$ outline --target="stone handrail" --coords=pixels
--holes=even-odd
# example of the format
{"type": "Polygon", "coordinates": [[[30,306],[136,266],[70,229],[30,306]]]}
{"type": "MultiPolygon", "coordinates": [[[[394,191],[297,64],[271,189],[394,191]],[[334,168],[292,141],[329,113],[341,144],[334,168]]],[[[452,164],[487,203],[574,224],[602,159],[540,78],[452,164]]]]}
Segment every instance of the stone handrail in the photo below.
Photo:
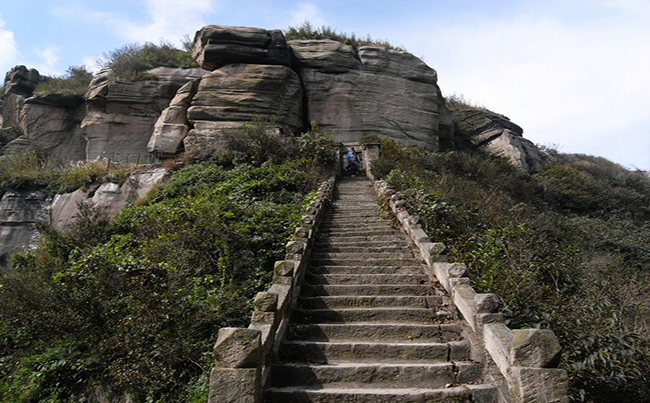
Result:
{"type": "Polygon", "coordinates": [[[208,403],[261,403],[262,387],[266,381],[273,356],[287,329],[291,312],[300,293],[308,258],[327,203],[331,199],[335,183],[335,176],[321,184],[314,199],[309,205],[301,220],[301,226],[296,229],[293,240],[287,243],[285,260],[275,262],[273,282],[268,291],[258,293],[254,300],[254,310],[249,328],[220,328],[214,348],[215,364],[210,375],[208,403]]]}
{"type": "Polygon", "coordinates": [[[446,263],[443,253],[446,247],[443,243],[432,242],[419,223],[419,217],[410,215],[405,208],[406,201],[393,191],[385,181],[375,181],[375,190],[379,197],[388,201],[389,205],[405,232],[419,249],[422,260],[426,263],[427,273],[432,281],[437,280],[446,289],[454,303],[468,323],[474,335],[468,335],[474,349],[479,351],[476,355],[488,359],[484,351],[488,353],[505,379],[507,387],[499,393],[499,401],[517,403],[530,402],[568,402],[568,377],[565,370],[556,368],[559,362],[561,348],[555,334],[551,330],[533,329],[510,330],[504,323],[502,314],[498,312],[499,300],[495,294],[479,294],[471,287],[466,266],[461,263],[446,263]]]}

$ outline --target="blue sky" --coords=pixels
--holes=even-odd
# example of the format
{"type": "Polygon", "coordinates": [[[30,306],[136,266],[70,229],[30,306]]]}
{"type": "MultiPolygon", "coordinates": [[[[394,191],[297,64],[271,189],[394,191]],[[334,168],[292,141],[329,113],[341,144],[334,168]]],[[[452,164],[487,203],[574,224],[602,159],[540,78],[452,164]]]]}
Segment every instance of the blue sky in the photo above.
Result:
{"type": "Polygon", "coordinates": [[[0,73],[20,64],[37,69],[43,74],[62,75],[69,66],[85,65],[91,69],[98,57],[125,44],[166,41],[178,44],[184,35],[192,35],[204,25],[213,24],[285,29],[309,19],[313,26],[330,26],[338,31],[387,40],[395,45],[402,46],[438,71],[440,87],[444,95],[459,94],[496,112],[502,113],[524,128],[524,136],[538,144],[558,146],[559,151],[603,156],[628,168],[650,169],[650,0],[569,0],[557,1],[441,0],[413,1],[361,0],[334,1],[172,0],[0,0],[0,73]]]}

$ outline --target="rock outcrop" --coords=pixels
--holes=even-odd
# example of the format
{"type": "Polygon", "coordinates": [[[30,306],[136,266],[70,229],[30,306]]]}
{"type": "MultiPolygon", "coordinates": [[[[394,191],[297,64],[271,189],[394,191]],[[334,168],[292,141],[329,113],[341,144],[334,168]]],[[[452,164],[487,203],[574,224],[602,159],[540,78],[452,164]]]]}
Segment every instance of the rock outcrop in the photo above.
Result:
{"type": "Polygon", "coordinates": [[[344,142],[356,142],[365,135],[373,134],[393,138],[407,145],[420,146],[437,151],[440,109],[445,108],[437,84],[436,72],[411,54],[379,47],[361,47],[357,52],[350,46],[332,40],[299,40],[289,42],[304,84],[308,121],[316,121],[327,131],[333,132],[337,140],[344,142]]]}
{"type": "Polygon", "coordinates": [[[135,81],[129,80],[111,80],[111,71],[104,70],[95,76],[86,95],[87,114],[81,123],[81,128],[87,140],[86,160],[91,161],[100,158],[108,158],[113,161],[126,162],[134,162],[148,157],[147,147],[155,124],[162,111],[167,108],[179,89],[188,82],[202,76],[206,72],[201,69],[181,69],[159,68],[146,72],[158,78],[154,80],[135,81]]]}
{"type": "Polygon", "coordinates": [[[25,100],[32,96],[37,85],[41,81],[41,77],[39,73],[36,69],[29,69],[21,65],[15,67],[6,74],[4,84],[4,94],[2,127],[20,126],[21,111],[25,100]]]}
{"type": "Polygon", "coordinates": [[[42,192],[33,190],[17,191],[7,191],[0,200],[0,269],[6,269],[9,265],[9,258],[14,253],[23,251],[35,246],[40,237],[36,227],[38,220],[50,223],[56,228],[64,230],[68,229],[75,219],[79,211],[78,204],[82,202],[92,203],[100,207],[100,217],[108,219],[122,209],[126,204],[144,196],[158,182],[163,178],[167,171],[164,167],[140,170],[131,174],[124,184],[107,183],[95,186],[85,190],[80,189],[72,193],[60,194],[50,197],[42,192]]]}
{"type": "Polygon", "coordinates": [[[202,68],[212,71],[229,64],[235,64],[239,63],[250,64],[277,65],[290,66],[290,58],[285,38],[281,30],[269,30],[257,28],[211,25],[203,28],[196,33],[193,44],[192,55],[202,68]]]}
{"type": "Polygon", "coordinates": [[[315,121],[341,143],[356,143],[365,135],[376,135],[392,138],[406,145],[441,151],[475,147],[508,157],[512,162],[528,171],[541,161],[538,149],[522,136],[521,128],[500,115],[479,111],[455,111],[453,116],[447,108],[437,82],[437,72],[411,53],[372,46],[353,47],[333,40],[295,40],[287,42],[281,31],[256,28],[208,25],[196,33],[191,54],[202,68],[192,69],[157,68],[147,72],[148,80],[139,81],[116,79],[109,70],[103,70],[94,77],[82,104],[72,98],[47,96],[30,98],[36,85],[41,78],[37,71],[18,66],[6,75],[3,128],[20,123],[25,134],[5,147],[4,152],[20,151],[35,144],[62,160],[92,160],[103,158],[123,162],[172,157],[183,151],[195,150],[209,153],[221,146],[224,133],[256,118],[275,118],[279,130],[288,133],[300,132],[315,121]]]}
{"type": "Polygon", "coordinates": [[[483,149],[493,154],[504,156],[517,166],[527,171],[542,163],[542,156],[537,147],[529,140],[522,137],[523,129],[504,116],[490,111],[478,109],[460,109],[452,111],[453,121],[456,128],[456,147],[461,149],[468,148],[478,148],[483,149]]]}
{"type": "Polygon", "coordinates": [[[194,128],[189,133],[186,148],[219,141],[218,133],[224,129],[240,126],[255,117],[266,119],[275,117],[279,126],[287,133],[297,132],[303,126],[302,115],[302,89],[298,75],[288,67],[275,65],[231,64],[214,71],[202,78],[195,96],[187,112],[187,117],[194,128]]]}
{"type": "Polygon", "coordinates": [[[7,144],[3,149],[3,153],[19,152],[28,148],[35,147],[45,152],[51,157],[61,161],[77,161],[85,159],[86,141],[81,131],[80,124],[86,112],[83,96],[68,96],[51,94],[40,96],[30,97],[25,100],[20,113],[20,126],[24,134],[7,144]]]}
{"type": "Polygon", "coordinates": [[[40,238],[36,226],[37,221],[47,220],[49,216],[48,208],[52,200],[40,191],[26,190],[24,191],[6,191],[0,200],[0,269],[8,267],[10,258],[13,253],[24,251],[34,244],[40,238]]]}
{"type": "MultiPolygon", "coordinates": [[[[392,138],[404,144],[434,150],[478,148],[506,157],[527,171],[542,162],[539,150],[522,136],[523,130],[503,116],[491,112],[478,110],[448,110],[437,84],[437,72],[418,58],[406,52],[371,46],[353,47],[333,40],[295,40],[287,42],[280,30],[210,25],[196,33],[192,53],[201,67],[192,69],[156,68],[146,72],[147,80],[135,81],[116,78],[108,68],[95,75],[84,98],[58,95],[33,96],[35,87],[43,78],[36,70],[17,65],[5,78],[2,127],[20,127],[24,134],[10,142],[0,152],[19,152],[35,145],[62,161],[95,160],[104,157],[116,162],[143,161],[152,155],[159,158],[171,157],[185,150],[211,151],[220,148],[224,133],[256,118],[274,118],[280,131],[290,134],[306,129],[313,120],[340,142],[356,144],[364,135],[377,135],[392,138]]],[[[10,215],[20,205],[28,211],[41,211],[41,205],[56,226],[65,227],[76,213],[74,208],[59,209],[59,205],[75,206],[77,201],[97,198],[120,199],[104,205],[121,206],[131,195],[121,200],[116,185],[104,185],[91,194],[81,191],[55,198],[53,205],[36,194],[6,193],[3,207],[10,215]]],[[[11,245],[0,251],[6,261],[8,252],[28,244],[33,234],[33,219],[25,215],[23,232],[19,236],[17,220],[0,217],[0,245],[11,245]]]]}

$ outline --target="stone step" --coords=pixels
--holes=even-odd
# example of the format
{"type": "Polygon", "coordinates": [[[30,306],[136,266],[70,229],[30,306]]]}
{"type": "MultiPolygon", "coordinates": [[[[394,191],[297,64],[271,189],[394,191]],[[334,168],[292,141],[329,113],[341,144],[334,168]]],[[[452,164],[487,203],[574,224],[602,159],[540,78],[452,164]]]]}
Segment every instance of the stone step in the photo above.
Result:
{"type": "Polygon", "coordinates": [[[288,339],[293,340],[305,340],[326,342],[338,340],[376,342],[399,342],[403,343],[416,342],[431,342],[438,343],[450,341],[458,341],[461,337],[462,329],[460,325],[454,322],[434,324],[377,323],[319,324],[294,324],[289,328],[288,339]]]}
{"type": "Polygon", "coordinates": [[[375,274],[371,275],[363,274],[309,274],[306,279],[307,284],[314,285],[318,284],[341,285],[383,284],[398,284],[402,285],[425,284],[429,282],[425,274],[375,274]]]}
{"type": "Polygon", "coordinates": [[[349,230],[352,229],[383,229],[388,228],[393,229],[390,223],[383,220],[376,220],[369,221],[361,219],[356,219],[340,220],[323,220],[320,225],[319,229],[322,231],[349,230]]]}
{"type": "Polygon", "coordinates": [[[414,256],[410,250],[406,249],[402,249],[400,250],[394,250],[371,252],[372,251],[350,252],[345,252],[323,251],[314,252],[313,255],[314,260],[325,259],[350,259],[354,260],[359,259],[409,259],[415,261],[414,256]]]}
{"type": "Polygon", "coordinates": [[[265,403],[404,403],[440,403],[444,402],[463,403],[492,403],[498,401],[496,387],[480,384],[478,385],[464,385],[446,388],[432,389],[415,389],[411,388],[395,389],[379,388],[375,389],[341,388],[320,388],[316,387],[311,389],[298,387],[268,388],[265,394],[265,403]]]}
{"type": "Polygon", "coordinates": [[[330,205],[330,209],[328,210],[328,214],[339,214],[342,216],[352,216],[374,212],[377,216],[380,213],[381,209],[379,205],[375,202],[355,201],[352,200],[344,202],[334,202],[330,205]]]}
{"type": "MultiPolygon", "coordinates": [[[[378,253],[412,253],[406,244],[390,243],[379,246],[346,246],[345,244],[333,246],[335,245],[317,244],[313,251],[314,254],[325,253],[355,253],[353,254],[369,253],[373,254],[378,253]]],[[[376,243],[370,243],[370,245],[374,245],[376,243]]]]}
{"type": "Polygon", "coordinates": [[[279,354],[281,362],[303,362],[323,364],[332,363],[411,363],[422,362],[437,363],[469,359],[469,344],[465,341],[452,341],[444,343],[390,343],[368,342],[320,342],[287,340],[279,346],[279,354]]]}
{"type": "Polygon", "coordinates": [[[440,323],[451,319],[452,317],[448,311],[439,311],[423,307],[376,307],[371,309],[365,308],[327,309],[314,309],[308,310],[298,309],[294,310],[292,317],[292,323],[351,323],[368,322],[391,323],[413,323],[417,324],[430,323],[440,323]]]}
{"type": "Polygon", "coordinates": [[[351,258],[345,258],[323,258],[310,260],[310,263],[316,266],[338,265],[347,266],[360,266],[364,265],[379,266],[394,266],[413,265],[419,263],[412,258],[369,258],[365,259],[351,258]]]}
{"type": "Polygon", "coordinates": [[[301,287],[302,296],[308,297],[315,296],[334,296],[347,295],[360,296],[383,295],[428,295],[434,293],[430,286],[422,285],[402,285],[398,284],[384,285],[309,285],[307,284],[301,287]]]}
{"type": "Polygon", "coordinates": [[[320,237],[316,237],[315,247],[319,248],[327,246],[356,246],[360,247],[383,246],[396,244],[408,245],[407,241],[404,239],[396,237],[394,233],[393,235],[385,235],[365,237],[361,236],[353,237],[338,237],[334,238],[320,237]]]}
{"type": "Polygon", "coordinates": [[[307,310],[314,309],[318,309],[371,308],[394,307],[435,307],[443,305],[443,296],[430,295],[432,296],[330,296],[308,297],[299,297],[298,303],[301,308],[307,310]]]}
{"type": "Polygon", "coordinates": [[[309,268],[308,273],[315,274],[344,274],[348,273],[374,275],[375,274],[422,274],[423,270],[421,265],[384,266],[356,266],[334,265],[325,265],[323,266],[313,266],[309,268]]]}
{"type": "Polygon", "coordinates": [[[480,367],[477,363],[469,362],[463,362],[456,364],[452,363],[414,364],[356,364],[345,363],[324,365],[298,363],[274,364],[271,369],[271,385],[277,387],[295,386],[312,387],[367,388],[426,388],[431,389],[442,388],[450,384],[459,384],[459,377],[465,383],[478,381],[480,377],[480,367]]]}
{"type": "Polygon", "coordinates": [[[319,237],[337,237],[346,236],[348,237],[355,236],[386,235],[395,236],[395,230],[390,226],[384,226],[380,227],[375,227],[339,228],[327,228],[319,230],[319,237]]]}

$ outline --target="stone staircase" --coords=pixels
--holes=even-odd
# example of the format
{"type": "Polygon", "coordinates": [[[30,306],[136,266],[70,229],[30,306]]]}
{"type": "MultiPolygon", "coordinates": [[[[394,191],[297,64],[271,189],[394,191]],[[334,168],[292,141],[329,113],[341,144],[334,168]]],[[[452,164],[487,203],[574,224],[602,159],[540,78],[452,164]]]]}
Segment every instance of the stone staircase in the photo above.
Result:
{"type": "Polygon", "coordinates": [[[365,177],[343,178],[339,184],[333,205],[324,218],[297,305],[292,316],[287,338],[280,346],[276,362],[272,365],[263,400],[268,403],[329,402],[381,403],[424,402],[496,402],[496,388],[481,383],[481,365],[470,360],[469,342],[462,339],[462,326],[455,320],[454,309],[447,306],[445,292],[440,286],[431,284],[405,237],[394,230],[389,221],[381,217],[370,182],[365,177]]]}

